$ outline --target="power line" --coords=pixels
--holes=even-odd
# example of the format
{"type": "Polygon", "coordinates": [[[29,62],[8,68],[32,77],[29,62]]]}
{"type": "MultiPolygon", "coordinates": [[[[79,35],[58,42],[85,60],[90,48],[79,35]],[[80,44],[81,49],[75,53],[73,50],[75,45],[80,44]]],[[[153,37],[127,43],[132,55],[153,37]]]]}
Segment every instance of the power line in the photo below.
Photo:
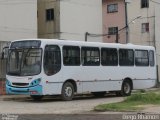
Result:
{"type": "Polygon", "coordinates": [[[155,1],[153,0],[149,0],[152,2],[160,5],[160,2],[155,1]]]}

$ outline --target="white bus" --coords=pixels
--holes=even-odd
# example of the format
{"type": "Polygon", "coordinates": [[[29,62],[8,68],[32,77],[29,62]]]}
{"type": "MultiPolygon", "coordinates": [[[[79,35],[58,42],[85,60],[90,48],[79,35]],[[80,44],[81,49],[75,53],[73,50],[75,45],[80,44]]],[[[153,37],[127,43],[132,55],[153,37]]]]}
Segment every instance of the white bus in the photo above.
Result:
{"type": "Polygon", "coordinates": [[[25,94],[30,95],[33,99],[37,100],[41,98],[46,95],[61,95],[63,100],[72,100],[75,94],[93,93],[96,96],[101,96],[110,91],[115,92],[120,95],[126,96],[130,95],[133,89],[143,89],[147,88],[154,87],[156,83],[156,67],[155,48],[150,46],[143,46],[128,44],[102,43],[86,42],[74,41],[70,41],[51,39],[37,39],[33,40],[29,39],[27,40],[18,40],[11,42],[9,49],[7,66],[6,85],[6,90],[8,94],[25,94]]]}

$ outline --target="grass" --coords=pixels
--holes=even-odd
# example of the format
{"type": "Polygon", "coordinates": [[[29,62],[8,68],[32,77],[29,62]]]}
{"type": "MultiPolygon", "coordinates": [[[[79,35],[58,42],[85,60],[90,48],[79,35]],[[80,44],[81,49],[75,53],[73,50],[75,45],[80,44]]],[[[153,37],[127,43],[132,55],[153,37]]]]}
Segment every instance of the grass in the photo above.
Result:
{"type": "Polygon", "coordinates": [[[99,105],[94,108],[95,111],[135,111],[144,109],[144,106],[147,105],[157,105],[159,104],[160,106],[160,94],[156,92],[149,92],[145,93],[141,92],[140,92],[133,94],[133,95],[126,98],[123,102],[115,103],[107,104],[103,104],[99,105]]]}

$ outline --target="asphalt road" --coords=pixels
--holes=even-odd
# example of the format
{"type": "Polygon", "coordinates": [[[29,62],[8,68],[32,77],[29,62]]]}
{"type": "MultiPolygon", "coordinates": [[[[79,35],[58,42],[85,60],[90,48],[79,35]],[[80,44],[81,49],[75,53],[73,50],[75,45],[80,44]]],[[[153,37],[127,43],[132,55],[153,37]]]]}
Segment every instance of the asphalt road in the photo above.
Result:
{"type": "MultiPolygon", "coordinates": [[[[21,96],[23,95],[18,96],[12,95],[14,96],[0,96],[0,120],[142,120],[144,119],[140,119],[138,114],[136,113],[127,113],[103,112],[96,112],[92,111],[94,107],[94,106],[105,103],[110,103],[119,102],[123,100],[125,98],[121,97],[117,97],[113,95],[108,95],[102,98],[97,98],[90,95],[84,96],[78,96],[71,101],[63,101],[58,97],[47,97],[43,99],[44,100],[38,102],[34,101],[28,96],[21,96]]],[[[156,116],[155,117],[154,120],[160,120],[160,114],[152,114],[156,116]]],[[[149,119],[145,119],[143,120],[147,120],[149,119]]]]}
{"type": "Polygon", "coordinates": [[[125,98],[121,97],[111,96],[106,96],[102,98],[97,98],[90,95],[86,96],[79,96],[74,99],[72,100],[74,101],[63,101],[58,97],[47,97],[43,99],[44,100],[38,102],[34,101],[29,97],[23,96],[10,96],[0,97],[0,114],[10,113],[15,114],[84,114],[92,112],[93,108],[97,105],[105,103],[110,103],[119,102],[123,100],[125,98]]]}
{"type": "Polygon", "coordinates": [[[15,115],[11,114],[13,115],[9,114],[11,115],[1,115],[0,118],[3,120],[12,120],[10,119],[15,120],[121,120],[123,115],[105,115],[89,114],[80,114],[82,115],[78,114],[78,115],[76,114],[72,114],[62,115],[58,114],[60,115],[56,114],[58,115],[53,114],[55,115],[48,114],[40,115],[32,115],[34,114],[28,115],[15,115]]]}

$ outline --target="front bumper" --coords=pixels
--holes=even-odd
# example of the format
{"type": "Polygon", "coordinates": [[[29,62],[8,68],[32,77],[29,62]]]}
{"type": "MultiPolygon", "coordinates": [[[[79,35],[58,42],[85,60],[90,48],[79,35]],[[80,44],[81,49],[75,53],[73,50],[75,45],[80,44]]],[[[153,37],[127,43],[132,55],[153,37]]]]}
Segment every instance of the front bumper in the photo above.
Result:
{"type": "Polygon", "coordinates": [[[42,86],[40,85],[29,87],[23,87],[25,88],[21,87],[16,87],[10,86],[6,84],[6,93],[9,94],[15,94],[20,95],[18,94],[25,95],[42,95],[42,86]]]}

